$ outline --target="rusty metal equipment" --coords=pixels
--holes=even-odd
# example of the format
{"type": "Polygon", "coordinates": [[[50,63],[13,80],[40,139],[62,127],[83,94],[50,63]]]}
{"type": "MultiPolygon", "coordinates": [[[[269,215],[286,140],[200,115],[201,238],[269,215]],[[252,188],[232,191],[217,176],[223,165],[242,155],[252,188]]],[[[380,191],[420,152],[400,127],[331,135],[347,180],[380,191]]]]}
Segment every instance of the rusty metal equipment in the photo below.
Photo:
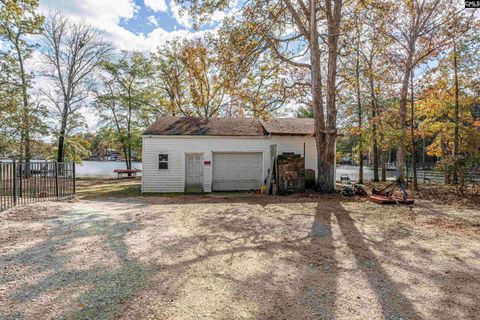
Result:
{"type": "Polygon", "coordinates": [[[370,196],[370,200],[375,203],[382,204],[414,204],[414,199],[409,196],[406,190],[404,184],[398,180],[388,185],[384,188],[379,190],[374,188],[372,190],[372,195],[370,196]],[[396,195],[395,192],[398,187],[401,192],[400,196],[396,195]]]}

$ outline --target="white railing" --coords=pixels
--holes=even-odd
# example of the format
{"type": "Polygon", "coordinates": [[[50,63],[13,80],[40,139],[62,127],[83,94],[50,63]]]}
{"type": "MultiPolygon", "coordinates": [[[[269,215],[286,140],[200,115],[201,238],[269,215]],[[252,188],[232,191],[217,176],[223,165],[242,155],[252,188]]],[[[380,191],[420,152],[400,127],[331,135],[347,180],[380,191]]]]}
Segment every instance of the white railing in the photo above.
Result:
{"type": "MultiPolygon", "coordinates": [[[[443,172],[435,171],[429,171],[417,170],[417,176],[418,182],[423,183],[444,183],[445,181],[445,176],[443,172]]],[[[480,183],[480,176],[479,172],[472,171],[468,173],[466,173],[465,178],[466,182],[470,183],[473,182],[480,183]]],[[[410,180],[413,178],[413,172],[409,171],[408,175],[410,180]]]]}

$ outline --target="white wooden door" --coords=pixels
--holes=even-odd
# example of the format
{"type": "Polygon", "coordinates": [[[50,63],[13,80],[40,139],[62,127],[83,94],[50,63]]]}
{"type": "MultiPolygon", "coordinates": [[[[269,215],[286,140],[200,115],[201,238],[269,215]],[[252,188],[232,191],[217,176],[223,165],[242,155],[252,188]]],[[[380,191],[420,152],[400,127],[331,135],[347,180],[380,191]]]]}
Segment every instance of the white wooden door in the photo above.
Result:
{"type": "Polygon", "coordinates": [[[259,152],[257,153],[214,153],[213,159],[213,184],[212,186],[214,191],[225,191],[248,190],[256,190],[260,189],[264,178],[263,175],[263,154],[259,152]]]}
{"type": "Polygon", "coordinates": [[[186,191],[203,191],[203,166],[202,161],[203,157],[202,154],[186,154],[186,191]]]}

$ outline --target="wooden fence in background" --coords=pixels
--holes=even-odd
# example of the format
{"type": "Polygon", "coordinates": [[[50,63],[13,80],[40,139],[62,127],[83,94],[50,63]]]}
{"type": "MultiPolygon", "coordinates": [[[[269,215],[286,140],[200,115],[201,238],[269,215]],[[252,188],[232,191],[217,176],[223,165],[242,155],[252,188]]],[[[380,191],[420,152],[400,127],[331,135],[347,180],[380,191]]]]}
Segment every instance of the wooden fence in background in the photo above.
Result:
{"type": "Polygon", "coordinates": [[[75,193],[75,162],[67,162],[61,163],[52,161],[34,162],[26,162],[12,161],[10,162],[0,162],[0,212],[20,204],[24,204],[42,201],[53,201],[73,196],[75,193]]]}
{"type": "MultiPolygon", "coordinates": [[[[445,176],[443,172],[435,171],[429,171],[417,170],[417,178],[419,183],[434,183],[443,184],[445,181],[445,176]]],[[[464,178],[466,183],[480,183],[480,173],[476,171],[472,171],[467,173],[466,173],[464,178]]],[[[408,175],[409,179],[413,179],[413,172],[409,170],[408,175]]]]}

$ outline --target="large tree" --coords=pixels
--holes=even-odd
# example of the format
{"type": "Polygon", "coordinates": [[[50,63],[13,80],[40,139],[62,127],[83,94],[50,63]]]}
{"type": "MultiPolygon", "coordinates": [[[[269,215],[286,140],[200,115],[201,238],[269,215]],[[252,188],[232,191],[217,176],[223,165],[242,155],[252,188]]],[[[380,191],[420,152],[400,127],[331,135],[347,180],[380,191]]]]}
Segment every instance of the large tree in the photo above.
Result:
{"type": "Polygon", "coordinates": [[[422,82],[424,86],[416,112],[421,134],[431,141],[427,148],[427,152],[440,158],[439,167],[445,171],[445,183],[458,183],[463,181],[462,175],[467,168],[477,165],[480,157],[480,140],[478,116],[473,109],[480,104],[480,92],[478,84],[480,83],[480,66],[477,56],[480,49],[480,38],[475,29],[479,21],[469,16],[464,16],[462,20],[456,20],[445,33],[454,39],[445,49],[442,55],[437,61],[437,66],[428,71],[422,82]]]}
{"type": "Polygon", "coordinates": [[[152,81],[151,83],[153,96],[151,101],[156,104],[151,109],[147,117],[150,117],[152,112],[157,117],[161,115],[169,115],[174,116],[187,114],[186,110],[188,103],[187,83],[185,66],[180,58],[181,44],[179,40],[175,40],[168,43],[163,48],[159,48],[157,52],[151,55],[151,63],[153,71],[152,81]]]}
{"type": "Polygon", "coordinates": [[[240,35],[231,36],[228,30],[222,30],[219,35],[207,34],[203,40],[176,40],[169,43],[152,55],[151,61],[154,73],[151,83],[152,89],[151,102],[153,106],[147,109],[157,115],[179,115],[207,117],[218,116],[230,117],[237,116],[244,116],[263,117],[280,108],[287,101],[288,89],[286,83],[282,77],[285,72],[278,62],[273,61],[269,55],[260,53],[247,56],[243,54],[246,48],[238,49],[240,35]]]}
{"type": "Polygon", "coordinates": [[[185,74],[188,80],[189,105],[192,107],[187,111],[190,114],[203,117],[210,117],[219,115],[220,111],[230,102],[229,89],[236,80],[239,75],[229,71],[222,62],[222,57],[215,53],[214,48],[208,41],[198,39],[184,42],[180,51],[180,59],[185,69],[185,74]]]}
{"type": "Polygon", "coordinates": [[[57,161],[63,162],[65,155],[64,151],[66,135],[72,120],[89,96],[94,84],[92,77],[93,73],[105,58],[107,58],[112,49],[110,43],[104,40],[102,35],[98,30],[83,22],[74,22],[62,14],[57,12],[48,17],[44,27],[43,40],[43,52],[46,67],[44,75],[52,81],[52,90],[47,93],[59,118],[59,123],[56,134],[58,140],[57,161]]]}
{"type": "Polygon", "coordinates": [[[400,179],[404,179],[405,174],[407,135],[407,107],[409,83],[414,68],[430,57],[445,45],[450,40],[441,32],[447,21],[455,18],[461,10],[458,6],[450,0],[419,0],[409,1],[405,0],[394,2],[381,0],[373,4],[378,6],[385,12],[384,17],[387,22],[385,30],[385,35],[391,38],[394,42],[391,62],[396,64],[401,72],[401,82],[399,96],[399,114],[398,118],[400,131],[400,136],[397,154],[397,162],[400,179]]]}
{"type": "MultiPolygon", "coordinates": [[[[334,191],[335,183],[334,171],[335,157],[335,143],[337,135],[336,119],[337,115],[336,101],[338,44],[341,33],[342,0],[312,0],[307,3],[302,0],[293,1],[289,0],[265,1],[256,0],[245,3],[242,7],[241,11],[235,18],[245,22],[239,24],[239,32],[254,43],[253,50],[258,47],[271,51],[278,60],[295,67],[308,70],[310,75],[309,82],[312,108],[314,113],[315,131],[317,150],[318,173],[317,186],[320,191],[329,192],[334,191]],[[326,71],[325,90],[322,79],[322,54],[326,51],[326,71]]],[[[203,17],[217,10],[226,8],[231,2],[220,0],[209,1],[199,0],[179,1],[187,7],[194,16],[203,17]]]]}
{"type": "Polygon", "coordinates": [[[139,119],[142,109],[149,104],[148,100],[149,96],[147,83],[152,74],[150,65],[142,53],[136,52],[131,53],[127,52],[123,52],[121,58],[117,61],[110,61],[102,63],[102,90],[96,93],[95,105],[100,117],[105,124],[116,131],[117,141],[121,146],[124,154],[126,169],[132,169],[132,149],[139,145],[140,136],[139,119]]]}
{"type": "Polygon", "coordinates": [[[0,52],[2,78],[1,83],[3,94],[7,94],[3,102],[9,100],[7,104],[12,104],[18,94],[21,106],[18,110],[18,120],[20,135],[20,157],[28,161],[31,159],[31,138],[33,127],[31,102],[29,100],[29,90],[31,83],[31,74],[27,71],[25,63],[31,56],[35,45],[27,41],[27,37],[40,33],[44,18],[36,12],[38,5],[38,0],[0,0],[0,39],[6,42],[5,47],[0,52]]]}

